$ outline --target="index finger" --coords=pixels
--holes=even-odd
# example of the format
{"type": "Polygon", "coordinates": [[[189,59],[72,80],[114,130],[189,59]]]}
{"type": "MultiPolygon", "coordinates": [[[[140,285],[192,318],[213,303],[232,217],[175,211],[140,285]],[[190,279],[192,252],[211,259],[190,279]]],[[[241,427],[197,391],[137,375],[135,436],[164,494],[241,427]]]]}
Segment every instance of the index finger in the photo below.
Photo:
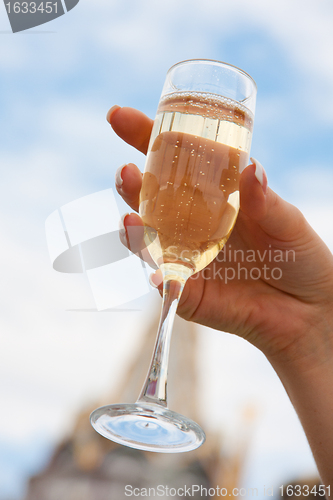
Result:
{"type": "Polygon", "coordinates": [[[110,109],[107,115],[107,120],[110,124],[117,135],[126,142],[146,155],[147,151],[153,123],[153,120],[148,117],[143,113],[133,108],[115,106],[110,109]]]}

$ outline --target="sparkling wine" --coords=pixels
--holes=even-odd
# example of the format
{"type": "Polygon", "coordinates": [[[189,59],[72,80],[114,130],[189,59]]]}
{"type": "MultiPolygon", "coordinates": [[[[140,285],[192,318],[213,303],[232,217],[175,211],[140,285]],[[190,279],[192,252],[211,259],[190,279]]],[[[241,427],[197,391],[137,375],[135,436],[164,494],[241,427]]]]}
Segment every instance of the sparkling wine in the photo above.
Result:
{"type": "Polygon", "coordinates": [[[247,109],[234,101],[209,94],[179,92],[171,95],[161,101],[154,124],[149,146],[147,159],[140,196],[140,214],[144,223],[146,244],[152,257],[157,265],[175,263],[190,267],[193,272],[198,272],[212,261],[228,239],[236,220],[239,208],[239,178],[241,170],[247,166],[252,135],[253,117],[247,109]]]}

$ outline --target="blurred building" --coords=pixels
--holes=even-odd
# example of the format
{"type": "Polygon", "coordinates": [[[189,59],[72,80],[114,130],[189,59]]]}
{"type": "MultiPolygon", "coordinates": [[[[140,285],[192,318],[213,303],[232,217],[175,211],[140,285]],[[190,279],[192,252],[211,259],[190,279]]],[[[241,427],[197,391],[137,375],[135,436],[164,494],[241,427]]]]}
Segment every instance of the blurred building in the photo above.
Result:
{"type": "MultiPolygon", "coordinates": [[[[215,497],[213,490],[218,486],[226,488],[228,492],[239,485],[247,445],[246,438],[242,448],[235,450],[232,456],[226,456],[223,451],[223,443],[222,434],[215,435],[205,427],[207,442],[200,448],[189,453],[171,454],[164,454],[145,452],[118,445],[102,437],[94,431],[89,422],[89,414],[95,407],[118,402],[135,402],[139,393],[147,372],[154,344],[158,321],[154,321],[143,341],[141,350],[133,363],[122,376],[123,380],[118,394],[113,394],[80,413],[77,418],[72,434],[57,447],[48,466],[36,476],[31,478],[25,500],[122,500],[140,492],[140,496],[179,499],[183,497],[186,487],[192,498],[211,499],[215,497]]],[[[197,387],[197,364],[196,359],[198,355],[196,326],[176,317],[171,348],[168,384],[169,407],[191,418],[200,424],[200,414],[197,407],[198,399],[195,392],[197,387]]]]}

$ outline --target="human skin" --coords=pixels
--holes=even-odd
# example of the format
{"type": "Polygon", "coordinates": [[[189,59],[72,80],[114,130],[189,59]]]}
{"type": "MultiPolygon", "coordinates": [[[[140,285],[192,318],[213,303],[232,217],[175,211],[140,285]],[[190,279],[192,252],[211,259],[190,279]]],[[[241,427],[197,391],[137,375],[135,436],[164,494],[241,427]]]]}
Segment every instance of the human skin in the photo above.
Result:
{"type": "MultiPolygon", "coordinates": [[[[219,277],[219,271],[227,264],[216,259],[198,276],[188,280],[182,294],[177,312],[183,318],[219,330],[235,334],[250,342],[264,353],[281,380],[300,419],[312,450],[323,484],[333,486],[333,257],[331,252],[307,222],[299,210],[281,198],[267,186],[266,173],[254,163],[244,170],[240,178],[240,211],[236,224],[228,242],[233,250],[242,250],[245,256],[249,250],[267,256],[259,266],[279,267],[282,272],[281,279],[272,279],[269,274],[263,275],[258,280],[243,276],[226,282],[219,277]],[[273,265],[270,261],[270,250],[280,251],[284,256],[288,251],[295,257],[273,265]]],[[[153,121],[137,110],[115,106],[108,113],[107,118],[116,134],[141,152],[146,154],[153,121]]],[[[134,164],[127,164],[116,175],[116,185],[118,192],[132,209],[137,213],[142,179],[142,174],[134,164]]],[[[123,218],[124,229],[142,224],[140,217],[134,212],[123,218]]],[[[234,268],[237,276],[237,262],[228,262],[228,268],[234,268]]],[[[151,279],[159,284],[160,279],[158,270],[151,279]]]]}

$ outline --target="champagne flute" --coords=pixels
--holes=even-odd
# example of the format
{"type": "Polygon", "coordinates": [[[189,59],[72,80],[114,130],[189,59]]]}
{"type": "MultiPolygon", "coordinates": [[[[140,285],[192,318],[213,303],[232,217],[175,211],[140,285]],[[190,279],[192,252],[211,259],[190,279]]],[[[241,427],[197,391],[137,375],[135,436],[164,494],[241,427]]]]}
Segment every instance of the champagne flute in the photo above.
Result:
{"type": "Polygon", "coordinates": [[[160,452],[185,452],[199,447],[205,440],[204,431],[194,421],[167,408],[167,368],[172,326],[181,294],[187,279],[192,275],[203,270],[216,256],[223,247],[235,224],[239,208],[239,175],[248,163],[252,134],[256,95],[256,84],[250,76],[235,66],[213,60],[189,60],[178,63],[169,69],[160,100],[150,140],[140,196],[139,212],[143,222],[145,242],[151,256],[162,272],[163,280],[163,297],[162,310],[154,352],[146,380],[136,403],[108,405],[95,410],[91,415],[91,423],[100,434],[118,443],[142,450],[160,452]]]}

